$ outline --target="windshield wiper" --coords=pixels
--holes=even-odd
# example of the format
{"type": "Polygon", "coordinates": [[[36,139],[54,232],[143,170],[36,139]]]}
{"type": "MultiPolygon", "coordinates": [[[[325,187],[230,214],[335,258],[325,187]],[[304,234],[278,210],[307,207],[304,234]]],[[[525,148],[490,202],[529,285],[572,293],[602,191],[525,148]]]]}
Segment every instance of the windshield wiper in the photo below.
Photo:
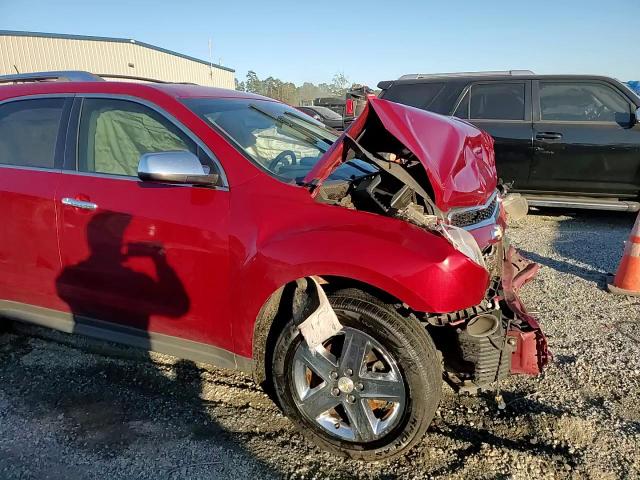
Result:
{"type": "MultiPolygon", "coordinates": [[[[331,138],[328,136],[324,136],[319,133],[314,131],[303,125],[300,125],[300,127],[313,133],[316,137],[321,139],[325,142],[332,143],[336,141],[337,137],[331,138]]],[[[285,111],[284,115],[292,117],[302,122],[309,123],[308,121],[301,116],[298,115],[293,112],[285,111]]],[[[321,131],[325,131],[328,133],[332,133],[326,126],[322,125],[313,125],[321,131]]]]}
{"type": "MultiPolygon", "coordinates": [[[[307,128],[300,124],[289,119],[284,115],[275,116],[267,111],[258,106],[254,104],[250,104],[249,107],[279,123],[284,124],[315,141],[320,140],[324,142],[333,143],[333,141],[325,138],[312,130],[307,128]]],[[[297,119],[299,117],[290,114],[290,115],[297,119]]],[[[289,114],[289,111],[284,113],[289,114]]]]}

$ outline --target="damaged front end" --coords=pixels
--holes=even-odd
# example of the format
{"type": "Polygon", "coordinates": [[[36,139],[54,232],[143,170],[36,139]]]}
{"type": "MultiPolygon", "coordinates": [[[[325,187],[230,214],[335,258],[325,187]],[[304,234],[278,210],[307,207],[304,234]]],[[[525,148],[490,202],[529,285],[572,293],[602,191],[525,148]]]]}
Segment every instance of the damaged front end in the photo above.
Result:
{"type": "Polygon", "coordinates": [[[506,239],[492,247],[487,254],[487,263],[492,266],[492,281],[487,293],[486,301],[479,305],[457,312],[435,315],[427,315],[423,318],[428,324],[428,329],[443,357],[446,379],[454,389],[462,393],[474,394],[479,391],[491,389],[491,385],[511,374],[539,375],[551,359],[547,345],[547,341],[536,318],[527,311],[518,294],[519,289],[536,275],[540,265],[524,259],[506,239]]]}
{"type": "Polygon", "coordinates": [[[446,379],[459,391],[474,393],[513,373],[538,375],[550,359],[546,339],[536,319],[527,311],[518,295],[518,290],[535,275],[539,266],[522,258],[505,237],[507,209],[524,214],[527,205],[514,196],[509,196],[497,184],[492,140],[490,136],[465,122],[377,99],[372,97],[363,112],[347,131],[337,140],[303,180],[320,202],[397,218],[446,238],[453,247],[489,272],[490,282],[484,302],[463,311],[419,314],[443,356],[446,379]],[[328,178],[338,166],[355,159],[365,161],[376,168],[375,172],[354,179],[333,181],[328,178]]]}

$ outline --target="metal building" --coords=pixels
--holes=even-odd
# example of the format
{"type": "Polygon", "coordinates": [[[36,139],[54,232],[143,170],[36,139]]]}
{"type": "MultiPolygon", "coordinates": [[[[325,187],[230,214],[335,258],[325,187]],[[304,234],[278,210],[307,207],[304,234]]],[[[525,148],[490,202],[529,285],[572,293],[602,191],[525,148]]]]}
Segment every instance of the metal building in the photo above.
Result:
{"type": "Polygon", "coordinates": [[[6,31],[0,30],[0,74],[7,74],[64,70],[83,70],[98,74],[128,75],[165,81],[195,83],[201,85],[235,89],[234,70],[202,60],[131,39],[28,32],[6,31]]]}

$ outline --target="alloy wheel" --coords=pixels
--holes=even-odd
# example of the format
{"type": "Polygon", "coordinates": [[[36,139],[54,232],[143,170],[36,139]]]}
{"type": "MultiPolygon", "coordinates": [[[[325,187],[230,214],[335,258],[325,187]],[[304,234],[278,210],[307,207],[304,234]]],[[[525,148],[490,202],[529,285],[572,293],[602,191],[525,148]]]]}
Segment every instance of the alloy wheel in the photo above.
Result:
{"type": "Polygon", "coordinates": [[[292,381],[298,408],[305,416],[331,435],[350,442],[366,443],[377,440],[387,434],[398,424],[406,407],[407,399],[404,380],[396,362],[382,345],[370,335],[354,328],[344,327],[340,333],[312,351],[304,340],[298,345],[293,358],[292,381]]]}

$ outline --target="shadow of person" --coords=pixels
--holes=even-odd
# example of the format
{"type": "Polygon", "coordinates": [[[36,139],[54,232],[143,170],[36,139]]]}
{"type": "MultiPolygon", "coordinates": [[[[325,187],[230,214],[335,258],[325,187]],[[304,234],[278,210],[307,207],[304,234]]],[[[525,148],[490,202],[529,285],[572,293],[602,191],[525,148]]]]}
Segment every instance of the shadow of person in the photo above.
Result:
{"type": "MultiPolygon", "coordinates": [[[[151,316],[156,315],[177,320],[189,311],[190,301],[183,284],[167,260],[163,245],[156,242],[135,242],[125,243],[126,233],[133,218],[128,214],[100,212],[87,223],[86,234],[89,256],[77,263],[64,268],[56,281],[57,294],[68,304],[73,317],[73,333],[84,334],[91,333],[90,329],[96,325],[104,327],[109,322],[109,329],[119,333],[129,335],[136,347],[140,347],[151,365],[155,365],[149,353],[152,349],[151,334],[149,330],[151,316]],[[150,271],[153,275],[134,270],[129,264],[135,262],[147,265],[146,271],[150,271]],[[154,266],[148,269],[148,261],[154,266]]],[[[200,401],[200,389],[185,388],[189,404],[196,417],[202,424],[207,416],[205,407],[200,401]]],[[[181,361],[179,371],[197,371],[193,362],[181,361]]],[[[157,371],[151,384],[166,383],[166,377],[157,371]]],[[[191,381],[186,385],[200,387],[200,383],[191,381]]],[[[184,379],[178,374],[176,384],[184,379]]]]}
{"type": "MultiPolygon", "coordinates": [[[[179,322],[189,311],[191,302],[182,282],[168,261],[163,245],[157,242],[126,242],[127,238],[139,238],[130,215],[101,211],[87,222],[86,235],[89,252],[87,258],[64,268],[56,281],[57,294],[68,304],[74,320],[73,333],[92,335],[96,326],[109,326],[109,331],[137,339],[133,343],[145,353],[136,356],[141,363],[130,370],[112,362],[105,362],[80,369],[88,377],[81,390],[66,389],[61,399],[52,387],[52,406],[64,409],[65,416],[78,420],[77,431],[83,432],[83,445],[96,451],[106,450],[111,455],[118,455],[124,445],[132,445],[140,436],[127,426],[141,421],[162,424],[180,419],[187,429],[191,441],[208,441],[213,446],[234,452],[261,473],[259,479],[278,475],[242,447],[207,411],[211,403],[203,398],[205,386],[202,369],[190,360],[180,360],[173,365],[174,378],[166,374],[170,363],[154,360],[148,352],[153,351],[152,332],[158,326],[150,323],[155,315],[160,322],[179,322]],[[162,409],[173,397],[177,402],[169,415],[162,409]],[[163,396],[162,402],[156,401],[159,394],[163,396]]],[[[163,478],[193,478],[197,470],[209,472],[227,468],[218,458],[210,461],[193,464],[186,460],[170,471],[164,471],[163,478]]],[[[112,358],[123,358],[116,352],[112,358]]]]}
{"type": "Polygon", "coordinates": [[[148,332],[150,317],[154,315],[177,319],[189,311],[190,301],[183,285],[173,268],[168,264],[162,244],[155,242],[124,243],[125,233],[131,221],[131,216],[126,214],[104,212],[95,215],[87,225],[86,235],[90,256],[76,264],[65,267],[56,282],[58,296],[68,304],[74,319],[74,333],[83,333],[83,326],[94,320],[104,321],[137,329],[131,332],[142,340],[135,343],[140,347],[150,349],[151,345],[148,332]],[[155,277],[131,268],[127,263],[141,259],[150,260],[155,271],[155,277]]]}

